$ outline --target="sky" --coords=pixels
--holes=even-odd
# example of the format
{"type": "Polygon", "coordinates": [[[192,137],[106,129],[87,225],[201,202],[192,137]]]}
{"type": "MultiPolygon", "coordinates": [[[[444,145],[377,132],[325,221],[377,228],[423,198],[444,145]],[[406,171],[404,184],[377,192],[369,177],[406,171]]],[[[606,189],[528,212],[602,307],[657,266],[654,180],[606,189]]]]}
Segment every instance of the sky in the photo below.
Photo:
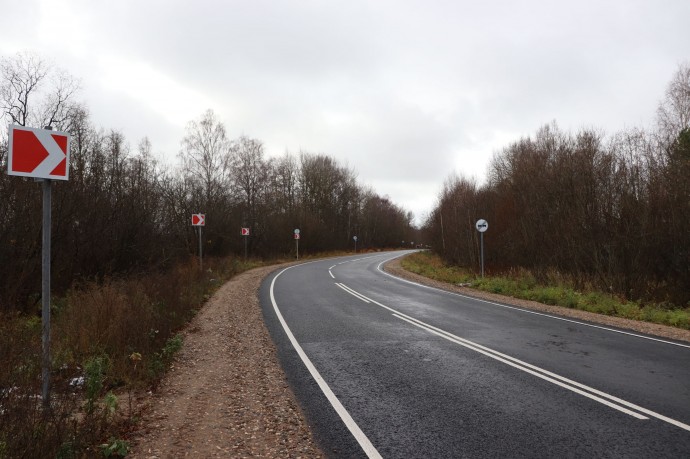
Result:
{"type": "Polygon", "coordinates": [[[492,156],[503,148],[555,120],[562,129],[570,131],[593,127],[612,133],[631,127],[653,127],[656,109],[679,64],[690,62],[690,0],[471,1],[351,0],[345,1],[283,0],[114,0],[0,0],[0,55],[7,57],[22,51],[35,52],[81,80],[79,99],[85,103],[96,126],[122,131],[134,152],[142,138],[148,137],[158,158],[175,165],[187,124],[211,108],[223,122],[231,139],[244,135],[263,141],[267,157],[303,152],[328,154],[355,171],[359,181],[413,213],[419,224],[433,208],[444,181],[453,173],[484,182],[492,156]]]}

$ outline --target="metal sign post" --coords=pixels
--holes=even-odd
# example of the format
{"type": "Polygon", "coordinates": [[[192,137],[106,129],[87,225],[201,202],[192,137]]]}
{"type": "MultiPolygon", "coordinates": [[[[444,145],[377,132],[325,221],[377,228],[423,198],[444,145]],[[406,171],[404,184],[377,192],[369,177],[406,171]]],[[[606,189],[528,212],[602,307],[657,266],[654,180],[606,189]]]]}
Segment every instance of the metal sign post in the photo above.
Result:
{"type": "Polygon", "coordinates": [[[202,227],[205,226],[205,214],[192,214],[192,226],[198,227],[199,249],[199,260],[200,270],[203,270],[203,265],[202,242],[202,227]]]}
{"type": "Polygon", "coordinates": [[[242,227],[241,230],[241,234],[244,238],[244,257],[245,261],[247,260],[247,256],[248,238],[250,234],[250,228],[248,227],[242,227]]]}
{"type": "Polygon", "coordinates": [[[202,245],[202,226],[198,226],[199,252],[199,259],[200,269],[203,270],[203,264],[202,245]]]}
{"type": "Polygon", "coordinates": [[[295,229],[294,232],[294,237],[296,245],[296,259],[299,260],[299,245],[300,233],[300,229],[295,229]]]}
{"type": "Polygon", "coordinates": [[[50,377],[51,363],[50,348],[51,328],[50,324],[51,286],[51,256],[52,180],[69,180],[69,153],[70,137],[68,133],[54,131],[50,125],[42,129],[30,128],[23,126],[9,125],[7,175],[30,177],[42,183],[42,319],[42,404],[45,409],[50,409],[50,377]]]}
{"type": "Polygon", "coordinates": [[[42,240],[42,400],[44,408],[50,407],[50,370],[51,366],[50,347],[50,317],[51,313],[50,309],[51,297],[51,240],[52,198],[52,184],[50,179],[43,179],[42,187],[43,209],[42,240]]]}
{"type": "Polygon", "coordinates": [[[484,278],[484,249],[483,236],[484,232],[488,229],[488,223],[485,219],[481,219],[476,222],[475,227],[480,233],[480,248],[481,270],[481,277],[484,278]]]}

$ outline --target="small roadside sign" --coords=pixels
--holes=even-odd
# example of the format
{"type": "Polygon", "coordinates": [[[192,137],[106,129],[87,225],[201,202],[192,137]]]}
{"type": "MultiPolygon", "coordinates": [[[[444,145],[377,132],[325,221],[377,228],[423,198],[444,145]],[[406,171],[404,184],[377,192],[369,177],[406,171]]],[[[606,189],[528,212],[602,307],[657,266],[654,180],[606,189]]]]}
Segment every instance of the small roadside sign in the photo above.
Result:
{"type": "Polygon", "coordinates": [[[300,233],[294,233],[294,239],[299,240],[300,238],[300,233]]]}
{"type": "Polygon", "coordinates": [[[192,214],[192,226],[205,226],[205,214],[192,214]]]}
{"type": "Polygon", "coordinates": [[[249,236],[250,234],[250,228],[244,227],[242,228],[241,229],[241,235],[244,236],[249,236]]]}
{"type": "Polygon", "coordinates": [[[480,219],[475,223],[475,227],[480,233],[480,255],[481,273],[481,277],[484,278],[484,250],[483,233],[487,231],[488,227],[488,222],[484,219],[480,219]]]}

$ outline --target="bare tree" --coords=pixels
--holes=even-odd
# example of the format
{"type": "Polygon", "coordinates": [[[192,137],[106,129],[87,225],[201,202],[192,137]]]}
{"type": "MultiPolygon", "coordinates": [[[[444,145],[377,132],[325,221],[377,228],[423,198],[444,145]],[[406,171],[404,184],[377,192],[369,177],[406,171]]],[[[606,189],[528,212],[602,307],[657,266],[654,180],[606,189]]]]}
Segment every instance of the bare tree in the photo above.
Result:
{"type": "Polygon", "coordinates": [[[230,164],[230,144],[227,138],[225,128],[213,111],[208,109],[198,121],[191,121],[187,127],[187,133],[182,142],[182,149],[180,156],[186,174],[195,178],[200,184],[205,200],[204,206],[208,206],[222,194],[227,183],[230,164]]]}
{"type": "Polygon", "coordinates": [[[657,110],[657,120],[660,131],[662,135],[667,141],[671,141],[675,140],[681,131],[690,127],[690,62],[679,66],[679,67],[672,80],[667,87],[664,99],[660,104],[657,110]]]}
{"type": "Polygon", "coordinates": [[[7,116],[10,122],[24,126],[31,125],[38,127],[49,125],[62,129],[68,129],[72,118],[77,115],[80,105],[73,100],[79,88],[79,82],[64,70],[55,68],[37,55],[29,52],[19,53],[13,57],[0,59],[0,107],[3,116],[7,116]]]}
{"type": "Polygon", "coordinates": [[[259,210],[262,205],[269,185],[269,164],[263,159],[264,153],[262,142],[243,136],[232,143],[232,162],[231,169],[232,185],[235,195],[241,199],[243,212],[243,224],[248,224],[256,228],[259,210]]]}

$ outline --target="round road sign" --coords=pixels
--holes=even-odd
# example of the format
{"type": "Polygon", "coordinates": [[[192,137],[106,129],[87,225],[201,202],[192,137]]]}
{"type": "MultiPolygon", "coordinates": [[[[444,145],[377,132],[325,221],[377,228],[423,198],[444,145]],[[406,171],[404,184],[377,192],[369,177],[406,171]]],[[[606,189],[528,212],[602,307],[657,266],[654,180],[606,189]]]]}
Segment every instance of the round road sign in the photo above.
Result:
{"type": "Polygon", "coordinates": [[[295,229],[294,232],[294,234],[300,234],[300,229],[295,229]]]}
{"type": "Polygon", "coordinates": [[[477,230],[478,231],[482,233],[488,230],[488,223],[486,220],[482,219],[481,219],[477,221],[475,225],[477,230]]]}

